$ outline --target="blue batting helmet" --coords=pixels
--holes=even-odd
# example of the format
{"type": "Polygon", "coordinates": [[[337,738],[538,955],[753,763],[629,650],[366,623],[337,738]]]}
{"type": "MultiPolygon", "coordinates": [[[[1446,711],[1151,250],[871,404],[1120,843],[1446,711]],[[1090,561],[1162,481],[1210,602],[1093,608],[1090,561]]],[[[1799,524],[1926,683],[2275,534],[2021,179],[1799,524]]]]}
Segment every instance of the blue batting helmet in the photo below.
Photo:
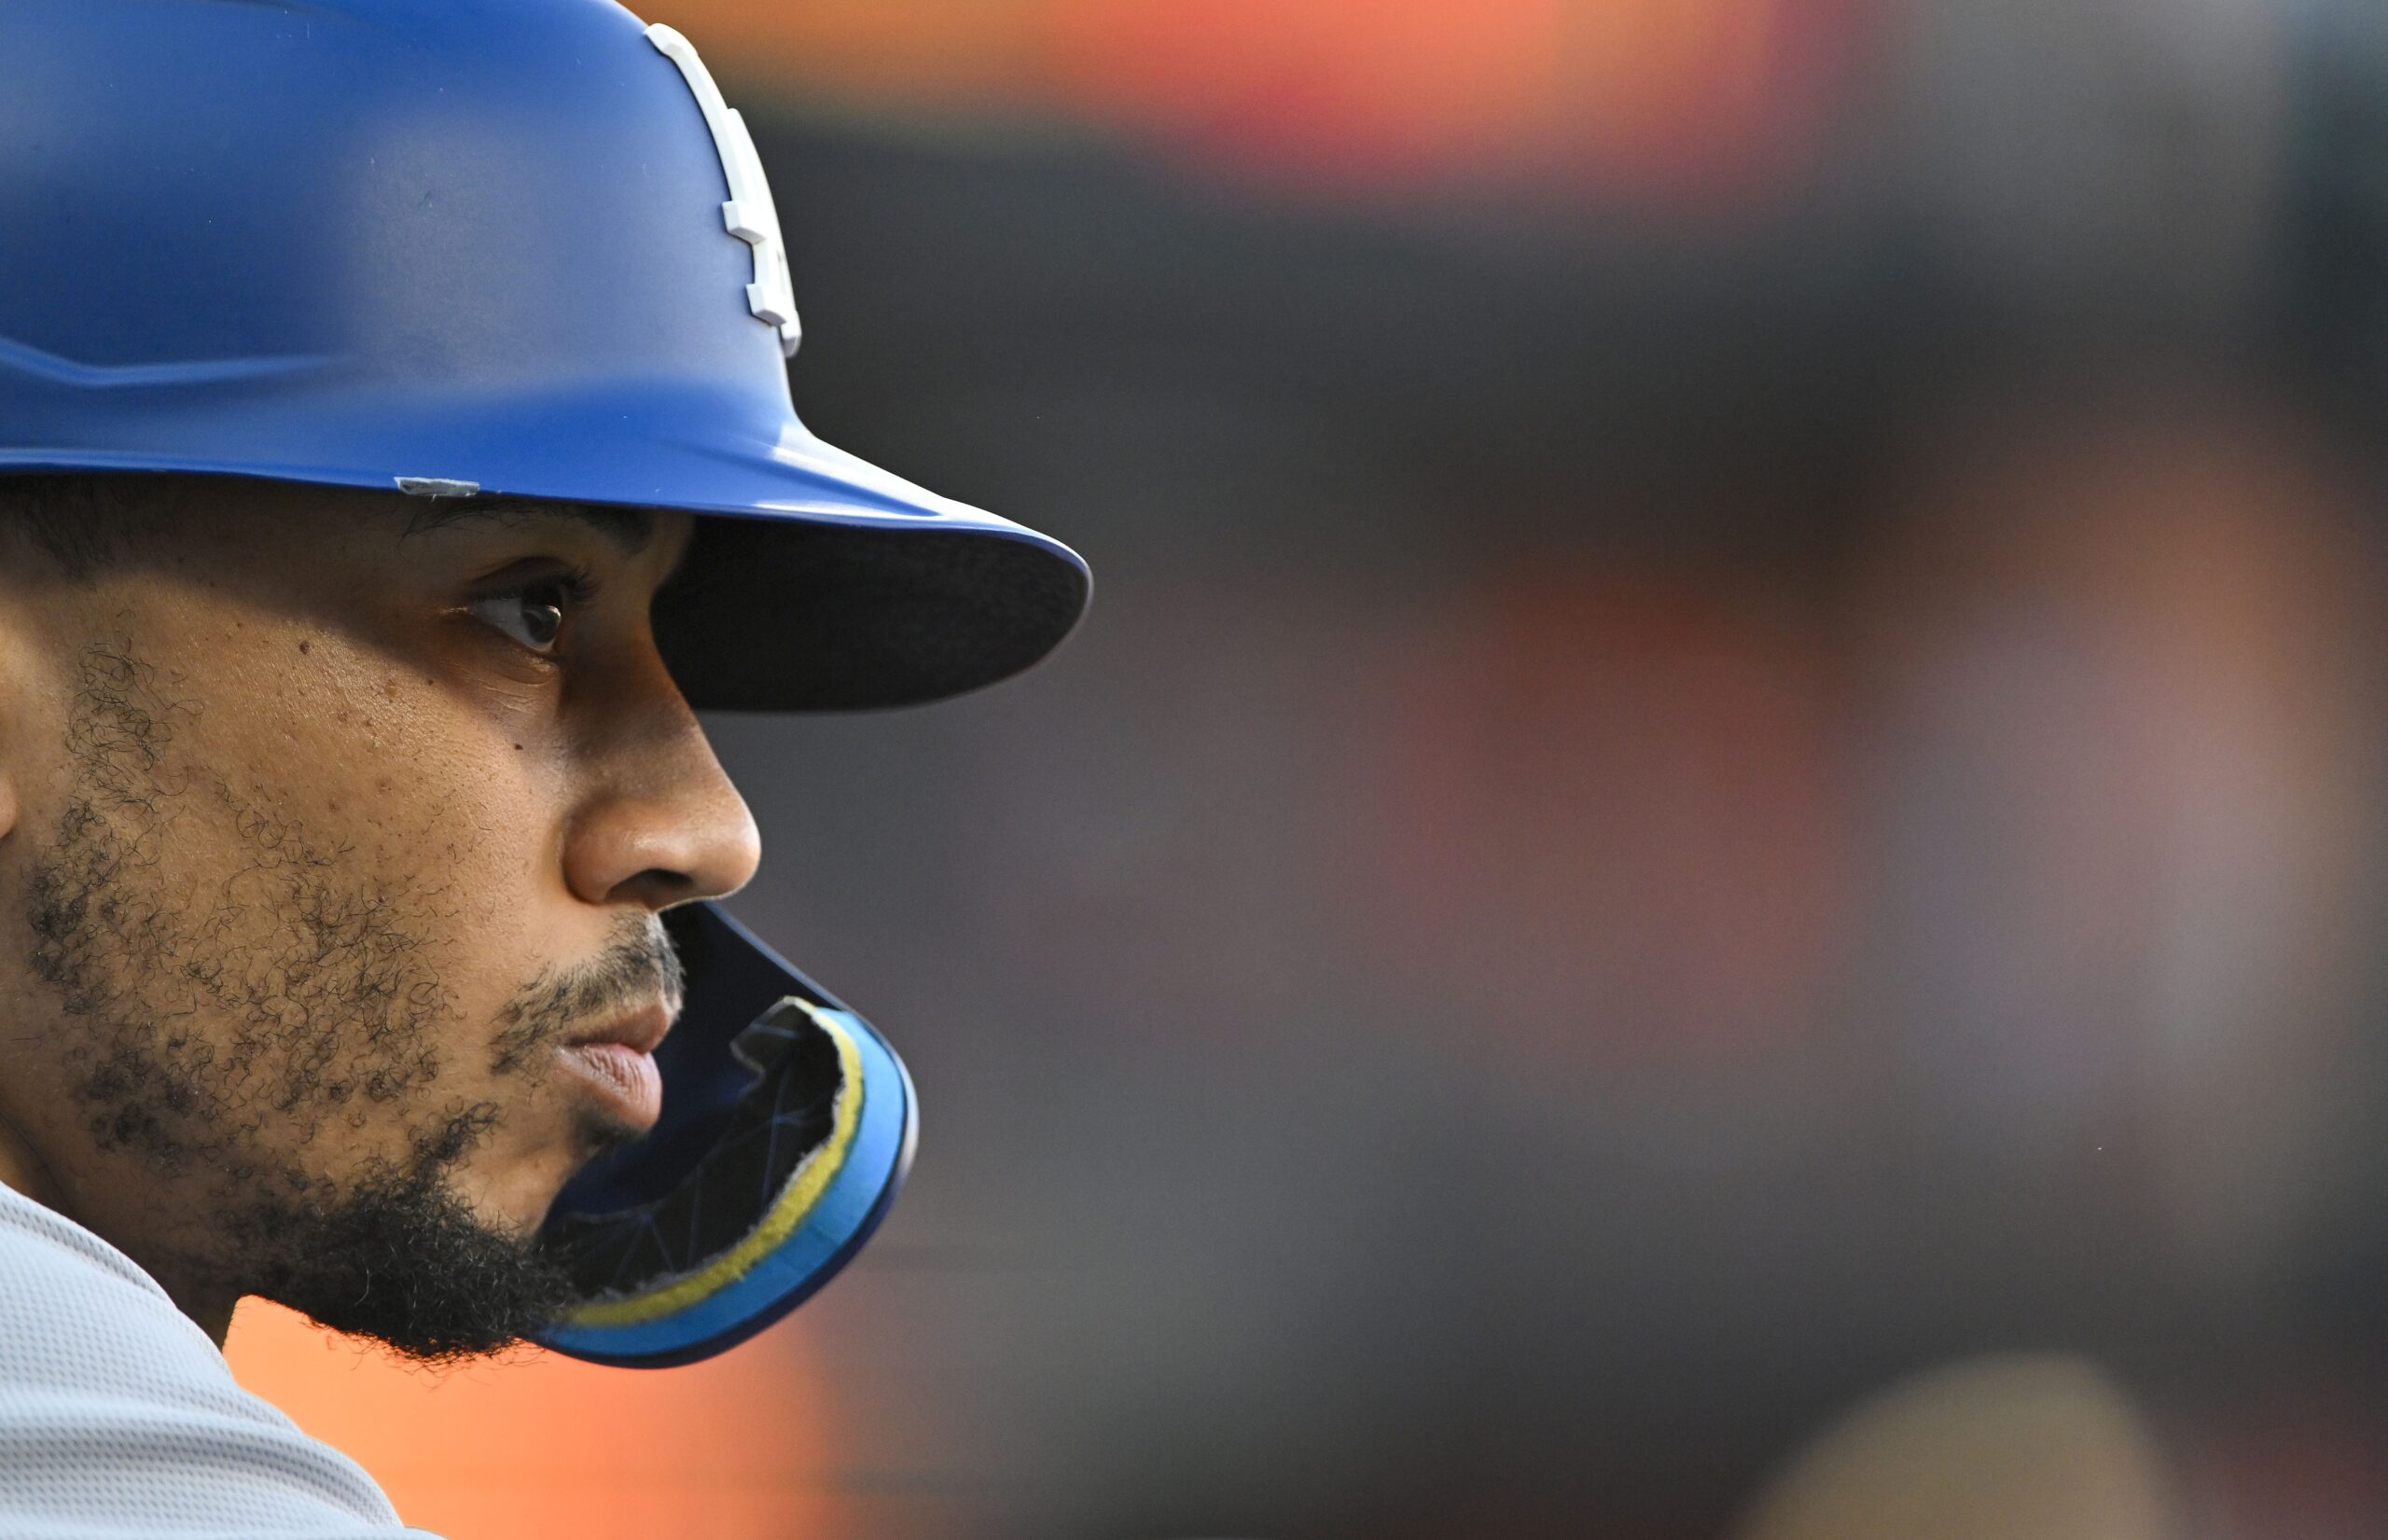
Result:
{"type": "Polygon", "coordinates": [[[915,486],[814,438],[793,415],[784,368],[798,333],[779,222],[745,126],[685,38],[604,0],[14,0],[0,7],[0,470],[191,471],[451,495],[492,493],[710,513],[686,578],[659,605],[659,638],[690,701],[701,707],[797,709],[904,704],[970,689],[1033,664],[1072,628],[1088,596],[1084,563],[1052,539],[915,486]]]}
{"type": "MultiPolygon", "coordinates": [[[[814,438],[793,415],[784,368],[800,334],[779,219],[747,130],[686,38],[603,0],[7,0],[0,4],[0,472],[184,472],[385,490],[431,497],[502,496],[681,509],[703,515],[683,573],[657,601],[658,645],[698,707],[812,710],[920,702],[990,683],[1034,663],[1075,625],[1089,593],[1084,563],[1048,537],[925,491],[814,438]]],[[[665,1115],[652,1135],[568,1187],[546,1229],[583,1283],[581,1306],[548,1335],[562,1350],[611,1362],[659,1365],[706,1355],[757,1330],[820,1285],[878,1223],[909,1161],[915,1112],[902,1066],[873,1031],[707,905],[668,916],[690,968],[687,1011],[664,1049],[665,1115]]]]}

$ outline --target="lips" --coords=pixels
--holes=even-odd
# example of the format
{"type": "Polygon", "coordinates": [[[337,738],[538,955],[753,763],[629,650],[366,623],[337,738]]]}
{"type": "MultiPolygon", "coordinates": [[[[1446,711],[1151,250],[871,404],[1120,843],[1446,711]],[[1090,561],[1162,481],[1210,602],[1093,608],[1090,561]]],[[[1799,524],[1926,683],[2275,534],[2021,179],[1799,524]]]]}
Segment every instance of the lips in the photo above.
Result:
{"type": "Polygon", "coordinates": [[[668,1034],[676,1014],[675,1006],[658,1000],[632,1013],[614,1020],[604,1027],[565,1040],[565,1047],[617,1044],[642,1054],[650,1054],[668,1034]]]}
{"type": "Polygon", "coordinates": [[[643,1130],[653,1126],[661,1114],[662,1076],[651,1054],[670,1030],[673,1014],[672,1007],[659,1002],[557,1047],[558,1058],[602,1097],[614,1104],[614,1113],[624,1124],[643,1130]]]}
{"type": "Polygon", "coordinates": [[[619,1043],[601,1042],[563,1046],[558,1049],[560,1060],[577,1072],[613,1105],[617,1117],[626,1124],[645,1131],[659,1119],[662,1097],[661,1075],[651,1054],[636,1050],[619,1043]]]}

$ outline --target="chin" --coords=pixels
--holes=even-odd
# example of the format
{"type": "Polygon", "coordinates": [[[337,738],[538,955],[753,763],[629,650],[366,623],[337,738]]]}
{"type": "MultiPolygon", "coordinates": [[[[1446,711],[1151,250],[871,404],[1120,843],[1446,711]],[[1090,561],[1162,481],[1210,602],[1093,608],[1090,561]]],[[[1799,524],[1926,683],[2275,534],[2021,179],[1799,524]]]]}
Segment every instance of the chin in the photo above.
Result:
{"type": "Polygon", "coordinates": [[[575,1157],[568,1165],[561,1162],[556,1155],[543,1152],[542,1156],[504,1172],[462,1173],[457,1185],[470,1208],[487,1224],[524,1237],[534,1232],[544,1221],[561,1190],[585,1161],[575,1157]]]}

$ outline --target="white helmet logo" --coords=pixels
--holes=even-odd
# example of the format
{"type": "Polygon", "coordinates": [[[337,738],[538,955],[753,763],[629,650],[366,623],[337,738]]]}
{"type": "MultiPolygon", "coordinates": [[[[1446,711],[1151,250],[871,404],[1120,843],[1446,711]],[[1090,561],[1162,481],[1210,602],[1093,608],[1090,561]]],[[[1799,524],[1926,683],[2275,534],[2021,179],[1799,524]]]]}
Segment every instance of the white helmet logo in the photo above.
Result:
{"type": "Polygon", "coordinates": [[[728,231],[753,247],[754,279],[745,288],[752,314],[777,329],[784,355],[796,353],[801,333],[794,300],[790,272],[777,214],[751,135],[740,113],[728,106],[713,77],[685,35],[659,22],[646,29],[648,41],[677,66],[697,99],[715,144],[730,196],[721,208],[728,231]]]}

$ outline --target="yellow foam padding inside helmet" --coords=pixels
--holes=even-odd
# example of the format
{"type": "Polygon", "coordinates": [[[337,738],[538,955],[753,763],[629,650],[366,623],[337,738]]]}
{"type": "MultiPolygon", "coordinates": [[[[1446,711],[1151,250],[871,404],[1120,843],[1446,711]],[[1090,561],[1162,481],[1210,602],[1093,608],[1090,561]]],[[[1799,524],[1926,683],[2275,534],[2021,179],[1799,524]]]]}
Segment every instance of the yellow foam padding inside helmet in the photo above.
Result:
{"type": "Polygon", "coordinates": [[[562,1318],[568,1325],[587,1326],[630,1325],[656,1320],[695,1304],[742,1278],[794,1232],[844,1164],[858,1128],[864,1090],[859,1054],[849,1034],[840,1024],[803,1002],[797,1001],[834,1041],[840,1061],[841,1080],[833,1110],[833,1126],[827,1138],[804,1160],[756,1230],[699,1269],[641,1293],[585,1304],[562,1318]]]}

